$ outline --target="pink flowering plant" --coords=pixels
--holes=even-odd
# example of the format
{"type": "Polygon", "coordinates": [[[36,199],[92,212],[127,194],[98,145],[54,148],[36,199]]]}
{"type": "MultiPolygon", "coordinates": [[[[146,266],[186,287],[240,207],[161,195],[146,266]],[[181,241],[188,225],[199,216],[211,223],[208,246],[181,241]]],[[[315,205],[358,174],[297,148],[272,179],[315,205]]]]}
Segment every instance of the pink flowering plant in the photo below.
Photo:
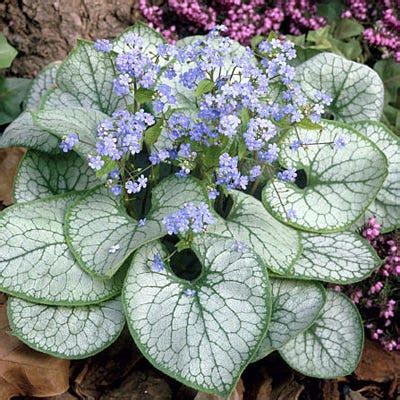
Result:
{"type": "Polygon", "coordinates": [[[382,263],[372,245],[357,232],[372,214],[389,230],[400,225],[399,185],[400,165],[399,141],[380,121],[383,105],[383,84],[374,70],[330,53],[322,53],[297,66],[294,45],[273,35],[254,44],[254,51],[220,35],[221,27],[204,36],[188,37],[171,46],[153,30],[139,23],[113,41],[80,42],[63,63],[49,66],[36,78],[28,108],[7,129],[0,140],[2,146],[23,146],[29,149],[19,168],[14,189],[15,204],[0,214],[0,289],[9,294],[8,315],[12,332],[28,345],[43,352],[70,359],[86,358],[112,344],[127,324],[136,346],[156,368],[195,389],[228,397],[246,365],[277,350],[289,365],[309,376],[330,378],[351,373],[358,363],[363,345],[363,324],[351,299],[326,286],[353,284],[372,274],[382,263]]]}

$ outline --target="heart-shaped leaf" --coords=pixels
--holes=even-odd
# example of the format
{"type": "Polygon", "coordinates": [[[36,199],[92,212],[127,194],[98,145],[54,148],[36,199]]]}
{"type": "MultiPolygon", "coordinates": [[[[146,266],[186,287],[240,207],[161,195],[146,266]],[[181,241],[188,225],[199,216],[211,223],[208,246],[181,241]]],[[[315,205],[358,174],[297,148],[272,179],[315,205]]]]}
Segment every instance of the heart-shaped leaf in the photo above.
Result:
{"type": "Polygon", "coordinates": [[[97,303],[110,298],[118,294],[121,288],[123,276],[118,275],[112,280],[97,280],[85,273],[77,264],[64,239],[63,225],[66,207],[77,198],[77,194],[68,194],[15,205],[4,210],[0,215],[0,290],[7,293],[29,300],[46,304],[75,305],[97,303]]]}
{"type": "Polygon", "coordinates": [[[294,263],[293,267],[288,270],[285,275],[289,277],[304,279],[313,279],[333,283],[348,284],[362,280],[368,276],[380,265],[382,261],[367,241],[357,234],[349,232],[344,232],[335,234],[321,235],[303,232],[302,235],[303,252],[299,259],[294,263]]]}
{"type": "Polygon", "coordinates": [[[263,194],[263,202],[266,207],[277,219],[302,230],[325,233],[341,231],[347,228],[362,215],[376,196],[387,176],[387,162],[386,158],[376,145],[345,124],[329,121],[321,122],[322,131],[299,129],[290,131],[282,139],[279,158],[281,164],[287,167],[291,165],[298,170],[303,170],[307,177],[306,187],[302,188],[291,182],[270,181],[264,189],[263,194]],[[300,140],[305,143],[313,143],[294,151],[290,148],[291,143],[296,140],[300,140]],[[333,143],[344,136],[349,141],[343,149],[326,143],[333,143]],[[295,217],[289,220],[288,213],[290,209],[294,209],[295,217]]]}
{"type": "Polygon", "coordinates": [[[32,114],[29,112],[23,112],[20,116],[11,123],[5,130],[3,134],[0,138],[0,148],[13,147],[25,147],[34,149],[53,154],[59,154],[60,151],[57,138],[36,126],[33,121],[32,114]]]}
{"type": "Polygon", "coordinates": [[[297,69],[297,79],[300,84],[305,95],[315,102],[315,91],[323,91],[332,96],[333,100],[328,109],[335,119],[347,122],[353,122],[367,119],[372,120],[380,120],[383,111],[384,91],[383,83],[378,74],[373,70],[367,66],[351,61],[332,53],[325,52],[315,56],[300,65],[297,69]]]}
{"type": "Polygon", "coordinates": [[[16,202],[24,202],[72,191],[80,191],[88,189],[100,184],[94,171],[87,165],[86,161],[73,152],[53,156],[32,150],[27,152],[20,164],[18,172],[15,179],[14,188],[14,198],[16,202]]]}
{"type": "Polygon", "coordinates": [[[339,293],[328,291],[325,304],[320,315],[311,327],[284,345],[279,351],[284,360],[294,369],[306,375],[323,379],[329,379],[351,374],[357,366],[362,352],[364,333],[362,321],[357,309],[347,297],[339,293]]]}
{"type": "Polygon", "coordinates": [[[165,216],[174,212],[185,203],[190,202],[197,203],[201,201],[206,201],[206,195],[204,189],[196,179],[192,178],[180,179],[173,176],[161,182],[152,192],[152,208],[143,225],[129,216],[126,212],[124,206],[112,195],[104,189],[97,189],[89,193],[72,205],[66,216],[66,232],[69,246],[82,268],[91,274],[104,278],[112,276],[120,267],[129,255],[143,244],[161,237],[167,234],[162,222],[165,216]],[[117,245],[117,250],[113,250],[117,245]]]}
{"type": "Polygon", "coordinates": [[[36,304],[22,299],[12,297],[8,300],[7,309],[10,326],[13,334],[29,346],[39,351],[66,359],[79,359],[88,357],[101,351],[110,345],[118,338],[125,324],[125,319],[121,302],[119,298],[107,301],[96,305],[71,307],[36,304]]]}
{"type": "Polygon", "coordinates": [[[272,351],[278,349],[290,340],[309,327],[317,317],[325,302],[326,297],[324,289],[321,284],[282,279],[271,279],[271,286],[273,303],[271,319],[267,334],[258,350],[253,362],[263,358],[272,351]]]}
{"type": "Polygon", "coordinates": [[[34,80],[30,89],[27,95],[26,105],[26,109],[31,110],[38,110],[41,102],[41,98],[45,92],[55,86],[56,73],[60,64],[59,62],[55,62],[50,64],[46,67],[38,74],[34,80]]]}
{"type": "Polygon", "coordinates": [[[265,335],[271,309],[269,282],[265,267],[259,257],[249,250],[238,252],[232,250],[235,240],[210,234],[203,234],[195,237],[192,247],[203,267],[201,275],[195,280],[191,282],[177,278],[168,266],[160,272],[153,272],[152,267],[154,256],[158,254],[163,258],[167,255],[163,247],[156,242],[140,248],[133,258],[132,263],[127,275],[123,292],[123,300],[129,328],[137,346],[150,362],[163,372],[184,383],[199,390],[226,396],[233,390],[243,370],[253,357],[259,344],[265,335]]]}
{"type": "Polygon", "coordinates": [[[230,194],[233,198],[234,204],[226,221],[221,220],[208,228],[208,232],[232,237],[243,242],[254,250],[262,259],[271,270],[280,274],[284,274],[293,264],[300,255],[301,251],[301,241],[300,234],[291,228],[279,222],[267,212],[260,201],[249,195],[238,191],[231,191],[230,194]]]}
{"type": "Polygon", "coordinates": [[[67,92],[74,96],[80,102],[84,108],[98,110],[107,114],[110,114],[123,104],[123,98],[119,97],[114,93],[113,88],[114,68],[110,55],[105,53],[96,51],[92,42],[78,40],[77,46],[59,68],[56,79],[57,85],[62,91],[67,92]]]}
{"type": "Polygon", "coordinates": [[[86,158],[88,154],[95,153],[95,146],[97,139],[96,133],[98,124],[106,119],[107,115],[99,111],[91,110],[89,113],[87,109],[81,108],[50,109],[46,109],[35,114],[34,120],[38,127],[61,139],[71,133],[77,134],[79,138],[79,143],[74,146],[74,150],[83,157],[86,158]]]}

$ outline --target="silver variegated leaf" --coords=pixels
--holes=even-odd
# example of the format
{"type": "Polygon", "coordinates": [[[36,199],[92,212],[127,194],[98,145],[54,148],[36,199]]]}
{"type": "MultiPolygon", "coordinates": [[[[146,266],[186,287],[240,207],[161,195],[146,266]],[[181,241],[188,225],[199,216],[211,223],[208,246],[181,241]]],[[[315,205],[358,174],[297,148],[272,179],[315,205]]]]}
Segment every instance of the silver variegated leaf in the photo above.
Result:
{"type": "Polygon", "coordinates": [[[46,131],[36,126],[33,120],[32,115],[29,111],[25,111],[6,128],[2,136],[0,136],[0,148],[13,147],[25,147],[34,149],[53,154],[58,154],[60,151],[57,138],[46,131]]]}
{"type": "Polygon", "coordinates": [[[42,98],[41,103],[41,110],[51,109],[66,108],[77,108],[85,106],[84,102],[81,101],[69,92],[66,92],[57,87],[50,89],[46,92],[42,98]]]}
{"type": "Polygon", "coordinates": [[[83,107],[100,111],[106,114],[110,114],[117,109],[120,105],[124,105],[124,99],[116,95],[113,90],[113,81],[115,73],[111,57],[106,53],[96,51],[94,47],[94,43],[81,40],[78,40],[77,46],[59,68],[56,79],[58,88],[76,98],[83,107]]]}
{"type": "Polygon", "coordinates": [[[97,303],[115,296],[120,292],[123,278],[122,273],[111,280],[96,280],[81,269],[70,251],[64,237],[64,219],[67,206],[77,198],[77,194],[68,194],[15,205],[3,211],[0,215],[0,290],[6,293],[29,300],[45,304],[74,305],[97,303]]]}
{"type": "Polygon", "coordinates": [[[258,350],[256,356],[252,361],[256,361],[268,355],[274,350],[278,349],[300,333],[307,329],[315,320],[324,305],[326,296],[324,288],[320,284],[293,280],[279,279],[273,278],[271,282],[272,298],[273,302],[271,319],[267,334],[258,350]]]}
{"type": "Polygon", "coordinates": [[[345,232],[333,234],[321,235],[303,232],[302,237],[303,252],[301,256],[287,272],[285,276],[302,279],[311,279],[333,283],[346,284],[357,282],[364,279],[372,273],[382,262],[370,244],[358,234],[350,232],[345,232]]]}
{"type": "Polygon", "coordinates": [[[205,392],[226,396],[232,391],[243,370],[252,359],[259,344],[265,335],[271,309],[269,282],[265,267],[260,259],[252,251],[237,252],[233,250],[235,240],[209,234],[195,236],[192,247],[203,267],[200,277],[191,282],[177,278],[168,267],[160,272],[153,272],[152,267],[153,258],[158,253],[163,259],[167,254],[158,242],[143,247],[135,254],[125,282],[123,300],[129,328],[137,346],[150,362],[157,368],[181,382],[205,392]],[[188,296],[187,288],[192,290],[188,296]]]}
{"type": "Polygon", "coordinates": [[[329,379],[350,374],[354,371],[358,364],[362,352],[364,335],[364,331],[362,321],[357,309],[347,297],[339,293],[328,291],[325,304],[319,316],[312,326],[279,349],[280,354],[292,368],[306,375],[323,379],[329,379]]]}
{"type": "Polygon", "coordinates": [[[333,99],[331,105],[327,107],[330,113],[338,120],[348,122],[353,122],[363,120],[380,120],[383,108],[384,92],[384,88],[383,83],[378,74],[372,69],[365,65],[350,61],[333,53],[326,52],[315,56],[300,65],[297,69],[297,80],[300,84],[304,93],[311,101],[315,101],[315,95],[316,91],[323,91],[329,94],[333,99]]]}
{"type": "Polygon", "coordinates": [[[106,114],[95,110],[88,111],[86,108],[45,109],[35,114],[34,120],[37,126],[62,140],[66,136],[71,133],[76,133],[79,138],[79,143],[74,146],[74,150],[83,157],[86,158],[88,154],[95,153],[95,147],[97,140],[97,128],[98,124],[108,118],[106,114]]]}
{"type": "Polygon", "coordinates": [[[60,62],[54,62],[45,67],[35,78],[29,91],[27,94],[27,98],[25,106],[27,110],[38,110],[41,102],[41,98],[45,92],[55,86],[56,75],[60,62]]]}
{"type": "Polygon", "coordinates": [[[299,256],[301,252],[301,240],[299,232],[279,222],[267,212],[260,201],[249,195],[238,191],[233,191],[229,193],[233,197],[234,204],[226,221],[221,220],[207,229],[211,233],[215,232],[222,235],[236,238],[252,248],[262,259],[271,270],[280,274],[284,274],[288,271],[299,256]]]}
{"type": "Polygon", "coordinates": [[[113,49],[116,53],[120,53],[124,52],[129,51],[129,47],[125,42],[125,38],[129,37],[131,34],[138,35],[143,42],[143,52],[155,62],[157,59],[157,64],[161,67],[165,65],[166,63],[164,59],[158,56],[158,47],[166,42],[161,34],[145,24],[138,22],[133,26],[126,30],[113,41],[113,49]]]}
{"type": "Polygon", "coordinates": [[[380,190],[387,175],[387,161],[385,156],[376,145],[346,125],[330,121],[322,121],[322,131],[316,130],[299,129],[291,131],[283,137],[280,147],[280,163],[286,167],[291,166],[298,170],[304,170],[307,177],[306,187],[301,188],[292,182],[270,181],[263,191],[263,202],[267,209],[279,220],[297,228],[307,231],[325,233],[341,231],[352,225],[365,211],[380,190]],[[294,151],[290,148],[291,143],[299,139],[304,142],[308,141],[314,144],[294,151]],[[332,145],[323,144],[333,142],[342,136],[346,137],[348,141],[345,147],[339,149],[332,145]],[[290,220],[287,216],[291,208],[295,211],[295,217],[290,220]]]}
{"type": "Polygon", "coordinates": [[[359,228],[363,227],[367,223],[369,218],[375,216],[377,220],[382,227],[381,232],[384,233],[392,232],[396,229],[400,228],[400,206],[389,205],[384,203],[377,199],[371,203],[366,212],[361,219],[356,222],[356,227],[359,228]]]}
{"type": "Polygon", "coordinates": [[[70,248],[83,269],[95,276],[103,277],[110,277],[116,272],[131,253],[144,244],[167,234],[162,222],[163,217],[174,212],[186,202],[197,203],[201,201],[206,201],[206,195],[203,188],[199,182],[193,178],[180,179],[173,176],[166,179],[152,190],[152,208],[143,226],[127,214],[123,205],[104,189],[97,189],[89,193],[72,205],[67,215],[66,222],[66,233],[70,248]]]}
{"type": "Polygon", "coordinates": [[[377,199],[384,203],[389,205],[400,206],[400,139],[381,123],[373,121],[362,121],[351,126],[364,136],[376,144],[376,145],[385,155],[388,161],[388,175],[380,191],[378,192],[377,199]]]}
{"type": "Polygon", "coordinates": [[[53,306],[37,304],[22,299],[10,297],[7,306],[9,323],[13,334],[29,346],[41,352],[65,359],[79,359],[88,357],[101,351],[110,345],[118,338],[125,324],[125,319],[120,298],[107,301],[97,305],[68,307],[62,306],[53,306]]]}
{"type": "Polygon", "coordinates": [[[56,155],[50,155],[36,151],[30,150],[25,155],[21,162],[15,179],[14,188],[14,198],[16,202],[25,202],[47,197],[72,191],[76,192],[89,189],[102,183],[97,178],[93,170],[88,166],[86,161],[73,152],[56,155]]]}
{"type": "Polygon", "coordinates": [[[386,156],[388,161],[389,173],[384,183],[382,188],[378,193],[377,197],[371,204],[364,215],[356,223],[354,227],[360,228],[367,223],[370,217],[375,216],[382,227],[382,233],[390,232],[400,227],[400,211],[399,196],[400,188],[399,184],[400,174],[400,160],[399,153],[400,149],[398,137],[393,134],[390,130],[380,123],[368,121],[364,121],[353,125],[359,132],[371,140],[383,151],[386,156]]]}

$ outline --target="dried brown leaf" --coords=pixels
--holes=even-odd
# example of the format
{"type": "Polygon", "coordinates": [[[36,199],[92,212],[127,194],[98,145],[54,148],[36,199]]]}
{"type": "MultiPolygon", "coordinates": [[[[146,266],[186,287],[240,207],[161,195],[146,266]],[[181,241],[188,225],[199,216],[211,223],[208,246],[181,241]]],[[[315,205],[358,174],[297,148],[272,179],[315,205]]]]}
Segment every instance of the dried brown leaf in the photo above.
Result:
{"type": "Polygon", "coordinates": [[[325,400],[340,400],[340,394],[338,386],[338,381],[336,380],[328,380],[322,382],[322,386],[323,398],[325,400]]]}
{"type": "MultiPolygon", "coordinates": [[[[240,379],[235,389],[232,393],[229,398],[229,400],[243,400],[243,397],[245,389],[243,383],[244,382],[240,379]]],[[[216,396],[216,395],[199,392],[196,396],[194,400],[219,400],[223,399],[220,396],[216,396]]]]}
{"type": "Polygon", "coordinates": [[[161,375],[154,371],[150,370],[146,370],[144,371],[134,371],[128,375],[119,387],[106,393],[99,398],[99,400],[172,400],[172,391],[165,379],[161,375]]]}
{"type": "Polygon", "coordinates": [[[357,379],[367,381],[381,382],[398,381],[400,374],[400,356],[397,352],[390,353],[383,350],[377,343],[367,340],[365,344],[362,358],[360,363],[355,372],[357,379]]]}
{"type": "Polygon", "coordinates": [[[8,148],[6,149],[0,149],[0,205],[7,206],[13,203],[13,199],[12,190],[15,176],[19,163],[25,152],[24,148],[8,148]]]}
{"type": "Polygon", "coordinates": [[[6,304],[0,305],[0,400],[6,400],[15,396],[23,396],[42,397],[59,395],[67,391],[69,386],[69,361],[56,358],[36,351],[30,348],[11,335],[10,332],[6,312],[6,304]]]}
{"type": "Polygon", "coordinates": [[[265,377],[265,378],[258,389],[257,394],[256,400],[269,400],[271,399],[272,389],[272,378],[268,376],[265,377]]]}

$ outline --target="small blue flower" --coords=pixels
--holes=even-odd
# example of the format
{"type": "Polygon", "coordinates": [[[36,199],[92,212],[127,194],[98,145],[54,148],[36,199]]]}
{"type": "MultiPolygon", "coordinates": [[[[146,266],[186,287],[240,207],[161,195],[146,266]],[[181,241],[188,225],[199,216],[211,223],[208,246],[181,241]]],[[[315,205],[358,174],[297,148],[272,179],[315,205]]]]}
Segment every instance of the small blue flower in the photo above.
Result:
{"type": "Polygon", "coordinates": [[[334,144],[337,149],[342,149],[346,146],[348,142],[348,138],[347,137],[343,135],[339,135],[334,141],[334,144]]]}
{"type": "Polygon", "coordinates": [[[88,164],[91,168],[95,170],[99,170],[104,166],[104,162],[100,156],[90,156],[89,154],[88,159],[88,164]]]}
{"type": "Polygon", "coordinates": [[[218,197],[219,193],[219,191],[215,189],[211,189],[208,193],[208,197],[210,200],[214,200],[218,197]]]}
{"type": "Polygon", "coordinates": [[[255,165],[257,166],[252,167],[249,174],[250,177],[250,181],[254,181],[257,177],[261,175],[261,167],[259,165],[255,165]]]}
{"type": "Polygon", "coordinates": [[[114,245],[113,245],[110,247],[108,252],[111,254],[113,254],[117,252],[119,249],[120,251],[120,245],[118,244],[114,245]]]}
{"type": "Polygon", "coordinates": [[[71,151],[74,146],[79,143],[79,139],[78,135],[74,133],[71,133],[64,137],[59,146],[63,152],[67,152],[71,151]]]}
{"type": "Polygon", "coordinates": [[[105,39],[98,39],[97,41],[96,39],[94,46],[95,50],[101,52],[105,53],[109,53],[112,49],[112,44],[109,40],[105,39]]]}
{"type": "Polygon", "coordinates": [[[146,223],[146,218],[142,218],[144,219],[139,219],[138,222],[138,227],[144,227],[146,223]]]}
{"type": "Polygon", "coordinates": [[[281,172],[278,172],[277,176],[280,181],[287,182],[293,182],[296,180],[297,174],[296,170],[293,168],[288,168],[288,169],[281,172]]]}
{"type": "Polygon", "coordinates": [[[186,297],[193,297],[197,294],[196,290],[189,288],[188,288],[183,291],[183,292],[186,297]]]}
{"type": "Polygon", "coordinates": [[[152,262],[151,269],[155,272],[161,272],[165,269],[165,265],[161,258],[162,257],[158,254],[155,254],[152,262]]]}
{"type": "Polygon", "coordinates": [[[296,211],[292,208],[288,209],[286,215],[288,220],[293,220],[297,218],[297,214],[296,211]]]}
{"type": "Polygon", "coordinates": [[[247,250],[247,245],[243,242],[239,241],[235,241],[232,246],[231,249],[237,252],[242,253],[247,250]]]}
{"type": "Polygon", "coordinates": [[[122,193],[122,186],[120,185],[113,185],[110,189],[111,193],[115,196],[120,196],[122,193]]]}

